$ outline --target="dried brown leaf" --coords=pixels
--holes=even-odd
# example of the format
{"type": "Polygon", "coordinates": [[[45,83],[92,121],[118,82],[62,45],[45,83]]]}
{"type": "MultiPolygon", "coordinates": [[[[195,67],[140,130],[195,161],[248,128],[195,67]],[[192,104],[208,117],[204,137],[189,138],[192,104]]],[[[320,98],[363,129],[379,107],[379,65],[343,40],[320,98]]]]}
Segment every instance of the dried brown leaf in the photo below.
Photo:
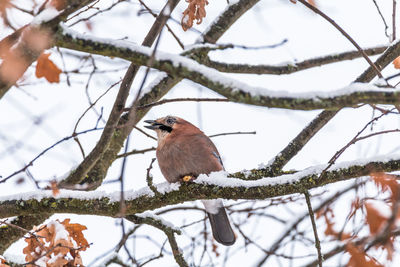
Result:
{"type": "Polygon", "coordinates": [[[53,83],[59,83],[60,79],[59,77],[61,72],[62,72],[54,63],[54,62],[49,59],[50,53],[42,53],[39,57],[37,61],[36,72],[36,77],[38,78],[45,77],[48,82],[53,83]]]}
{"type": "Polygon", "coordinates": [[[195,19],[197,24],[201,24],[203,19],[206,15],[205,6],[209,4],[207,0],[187,0],[185,1],[189,3],[187,9],[183,12],[183,16],[181,21],[181,25],[184,31],[185,31],[192,27],[195,19]]]}
{"type": "Polygon", "coordinates": [[[70,235],[75,241],[82,251],[86,250],[87,247],[89,247],[89,243],[88,242],[84,236],[82,232],[83,230],[87,230],[87,227],[83,225],[79,224],[70,224],[70,219],[66,219],[60,224],[63,224],[65,228],[69,233],[70,235]]]}
{"type": "Polygon", "coordinates": [[[347,266],[350,267],[382,267],[384,266],[380,264],[373,259],[371,258],[366,258],[369,256],[362,250],[361,250],[357,247],[351,243],[346,244],[346,251],[350,254],[350,258],[348,263],[347,266]]]}
{"type": "Polygon", "coordinates": [[[399,185],[397,181],[397,177],[394,175],[392,175],[384,173],[372,173],[371,176],[374,181],[376,185],[381,191],[385,192],[389,192],[391,195],[392,202],[396,201],[399,191],[399,185]]]}
{"type": "Polygon", "coordinates": [[[393,62],[394,68],[399,69],[400,69],[400,56],[396,58],[393,62]]]}
{"type": "Polygon", "coordinates": [[[378,233],[385,224],[387,222],[388,218],[381,214],[371,203],[365,202],[364,207],[365,205],[366,213],[366,223],[368,224],[370,231],[370,233],[374,235],[378,233]]]}

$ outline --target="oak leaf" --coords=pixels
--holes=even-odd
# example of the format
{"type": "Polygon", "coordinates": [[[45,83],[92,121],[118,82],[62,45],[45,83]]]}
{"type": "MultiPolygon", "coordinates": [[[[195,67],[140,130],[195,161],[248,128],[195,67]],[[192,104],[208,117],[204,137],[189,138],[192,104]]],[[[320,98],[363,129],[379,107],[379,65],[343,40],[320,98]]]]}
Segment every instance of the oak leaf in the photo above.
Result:
{"type": "Polygon", "coordinates": [[[388,219],[386,216],[382,215],[380,211],[371,203],[366,202],[364,205],[366,210],[366,223],[368,224],[370,231],[371,234],[375,234],[379,233],[380,229],[384,226],[388,219]]]}
{"type": "Polygon", "coordinates": [[[346,244],[346,251],[350,254],[350,258],[348,263],[347,266],[350,267],[383,267],[383,265],[379,264],[376,260],[372,259],[373,258],[369,259],[365,258],[368,257],[366,253],[362,250],[361,250],[351,243],[346,244]]]}
{"type": "Polygon", "coordinates": [[[399,69],[400,69],[400,56],[396,58],[393,62],[394,68],[399,69]]]}
{"type": "Polygon", "coordinates": [[[79,224],[70,224],[70,219],[66,219],[60,224],[63,224],[65,228],[69,233],[70,235],[74,240],[80,248],[80,250],[84,251],[89,245],[88,241],[87,241],[82,232],[83,230],[87,230],[87,227],[83,225],[79,224]]]}
{"type": "Polygon", "coordinates": [[[378,188],[383,192],[388,192],[391,194],[391,198],[392,202],[395,202],[398,196],[399,190],[399,185],[397,181],[397,177],[394,175],[392,175],[384,173],[372,173],[371,176],[375,183],[378,188]]]}
{"type": "Polygon", "coordinates": [[[50,53],[42,53],[39,57],[37,61],[36,72],[36,77],[38,78],[45,77],[48,82],[53,83],[59,83],[60,79],[60,73],[62,72],[57,66],[54,62],[49,59],[50,53]]]}
{"type": "Polygon", "coordinates": [[[193,22],[195,19],[197,24],[201,24],[202,20],[206,16],[205,5],[209,5],[207,0],[187,0],[185,1],[189,3],[187,9],[183,12],[183,16],[181,21],[181,25],[184,31],[185,31],[192,27],[193,26],[193,22]]]}

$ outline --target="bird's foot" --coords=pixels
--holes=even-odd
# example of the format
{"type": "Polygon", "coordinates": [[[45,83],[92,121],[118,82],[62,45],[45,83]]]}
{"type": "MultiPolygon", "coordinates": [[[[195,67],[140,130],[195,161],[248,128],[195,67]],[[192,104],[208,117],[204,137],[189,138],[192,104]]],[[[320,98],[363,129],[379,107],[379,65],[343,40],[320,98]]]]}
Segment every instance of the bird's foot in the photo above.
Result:
{"type": "Polygon", "coordinates": [[[194,180],[194,177],[190,175],[187,175],[185,176],[181,179],[185,182],[189,182],[194,180]]]}

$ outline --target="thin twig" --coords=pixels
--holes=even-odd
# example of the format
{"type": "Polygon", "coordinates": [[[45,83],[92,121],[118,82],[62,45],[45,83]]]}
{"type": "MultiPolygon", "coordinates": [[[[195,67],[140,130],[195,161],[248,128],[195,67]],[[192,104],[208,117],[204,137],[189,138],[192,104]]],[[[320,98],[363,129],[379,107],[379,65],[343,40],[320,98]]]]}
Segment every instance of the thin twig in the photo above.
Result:
{"type": "Polygon", "coordinates": [[[325,19],[330,23],[346,37],[357,49],[363,56],[368,63],[375,71],[379,78],[383,78],[383,76],[378,68],[369,58],[365,53],[361,47],[357,44],[351,36],[340,27],[337,23],[324,13],[316,7],[312,5],[305,0],[297,0],[300,2],[308,8],[312,10],[314,12],[321,16],[325,19]]]}
{"type": "MultiPolygon", "coordinates": [[[[181,48],[183,49],[185,48],[183,44],[174,32],[166,22],[165,26],[166,26],[168,30],[172,35],[178,43],[181,48]]],[[[152,16],[156,18],[157,16],[142,0],[138,0],[152,16]]]]}
{"type": "Polygon", "coordinates": [[[75,136],[98,130],[102,130],[104,128],[95,128],[87,130],[80,132],[79,132],[74,135],[69,136],[62,139],[58,141],[52,145],[48,147],[41,152],[27,164],[22,168],[16,171],[3,179],[0,180],[0,183],[3,183],[12,177],[19,173],[23,172],[31,166],[32,166],[35,161],[44,154],[59,144],[70,139],[75,137],[75,136]]]}
{"type": "Polygon", "coordinates": [[[388,37],[390,37],[388,33],[388,28],[389,28],[383,15],[376,1],[377,0],[372,0],[384,24],[385,30],[385,35],[388,37]]]}
{"type": "Polygon", "coordinates": [[[136,126],[134,126],[134,129],[138,130],[139,132],[152,139],[156,141],[157,141],[157,138],[154,137],[144,131],[138,127],[136,126]]]}
{"type": "Polygon", "coordinates": [[[117,158],[126,157],[131,155],[140,154],[144,154],[144,153],[156,150],[155,146],[150,148],[139,150],[133,150],[129,152],[117,155],[117,158]]]}
{"type": "Polygon", "coordinates": [[[207,136],[211,138],[220,136],[233,135],[248,134],[256,134],[256,131],[251,131],[253,132],[233,132],[223,133],[211,135],[207,136]]]}
{"type": "Polygon", "coordinates": [[[165,99],[155,102],[140,106],[137,107],[137,109],[144,109],[160,105],[167,103],[176,102],[186,102],[190,101],[195,102],[230,102],[230,100],[229,99],[217,98],[175,98],[173,99],[165,99]]]}
{"type": "Polygon", "coordinates": [[[152,166],[154,162],[156,159],[157,158],[152,158],[149,168],[147,168],[147,172],[146,179],[148,187],[153,191],[155,195],[159,195],[160,194],[157,189],[154,185],[153,182],[153,178],[150,172],[152,168],[152,166]]]}
{"type": "MultiPolygon", "coordinates": [[[[272,65],[260,64],[258,65],[246,64],[228,63],[216,61],[209,59],[199,62],[205,65],[216,69],[222,72],[235,73],[267,74],[274,74],[278,75],[285,74],[289,74],[308,69],[325,65],[332,63],[341,62],[347,60],[352,60],[358,58],[362,56],[358,50],[353,51],[345,51],[347,52],[329,54],[324,56],[313,58],[308,59],[298,62],[289,63],[284,65],[272,65]]],[[[383,53],[388,46],[381,46],[368,48],[363,49],[365,53],[370,56],[377,55],[383,53]]]]}
{"type": "Polygon", "coordinates": [[[310,199],[310,195],[308,191],[305,191],[304,193],[308,209],[309,215],[311,221],[314,234],[315,242],[315,246],[317,250],[318,257],[318,261],[319,267],[322,267],[323,257],[322,257],[320,240],[318,234],[316,225],[315,218],[311,203],[310,199]]]}
{"type": "MultiPolygon", "coordinates": [[[[382,113],[380,116],[376,117],[367,123],[350,141],[338,151],[336,152],[332,158],[328,161],[328,165],[322,173],[322,174],[332,166],[335,162],[344,152],[348,147],[357,142],[376,135],[383,134],[391,132],[398,132],[399,130],[397,129],[393,130],[389,130],[377,132],[361,137],[358,137],[369,127],[367,126],[371,125],[377,121],[381,118],[389,113],[389,112],[385,113],[382,113]]],[[[391,111],[395,110],[394,109],[394,108],[390,110],[391,111]]]]}

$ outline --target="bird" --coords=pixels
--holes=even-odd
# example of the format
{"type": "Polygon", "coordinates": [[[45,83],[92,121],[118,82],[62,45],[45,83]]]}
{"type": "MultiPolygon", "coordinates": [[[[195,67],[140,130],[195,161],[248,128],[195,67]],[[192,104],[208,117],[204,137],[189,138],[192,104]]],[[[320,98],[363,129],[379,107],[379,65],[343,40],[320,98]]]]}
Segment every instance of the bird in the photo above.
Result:
{"type": "MultiPolygon", "coordinates": [[[[144,127],[156,131],[158,144],[156,151],[157,160],[162,174],[169,183],[182,182],[182,180],[186,182],[193,180],[199,175],[224,170],[223,164],[219,153],[213,142],[198,128],[189,122],[181,118],[169,115],[155,120],[145,120],[144,122],[149,124],[144,127]]],[[[221,244],[229,247],[235,243],[236,237],[234,233],[222,201],[221,199],[216,199],[212,200],[202,200],[209,219],[214,239],[221,244]]]]}

